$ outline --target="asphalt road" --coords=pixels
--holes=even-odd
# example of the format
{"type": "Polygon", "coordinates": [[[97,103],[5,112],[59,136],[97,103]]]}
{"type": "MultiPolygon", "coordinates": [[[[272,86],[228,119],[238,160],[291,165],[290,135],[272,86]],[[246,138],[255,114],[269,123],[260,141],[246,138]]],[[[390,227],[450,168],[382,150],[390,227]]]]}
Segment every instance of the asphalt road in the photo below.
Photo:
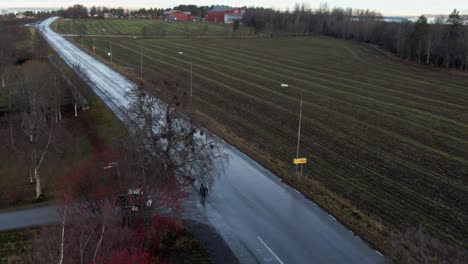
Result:
{"type": "Polygon", "coordinates": [[[9,211],[4,211],[0,212],[0,231],[6,231],[25,228],[34,227],[55,223],[59,217],[59,213],[55,207],[48,206],[46,207],[40,207],[23,209],[19,210],[9,211]]]}
{"type": "MultiPolygon", "coordinates": [[[[224,170],[220,170],[204,206],[195,201],[192,207],[200,219],[210,224],[219,232],[241,263],[383,263],[385,259],[380,253],[371,248],[362,240],[311,201],[287,185],[282,183],[279,178],[233,147],[226,144],[225,150],[231,159],[224,170]]],[[[90,56],[50,29],[50,24],[57,18],[50,18],[38,26],[48,42],[62,57],[70,65],[78,64],[86,70],[86,75],[97,95],[123,120],[126,107],[129,103],[126,93],[134,84],[118,73],[90,56]]],[[[0,217],[0,225],[4,224],[0,217]]]]}

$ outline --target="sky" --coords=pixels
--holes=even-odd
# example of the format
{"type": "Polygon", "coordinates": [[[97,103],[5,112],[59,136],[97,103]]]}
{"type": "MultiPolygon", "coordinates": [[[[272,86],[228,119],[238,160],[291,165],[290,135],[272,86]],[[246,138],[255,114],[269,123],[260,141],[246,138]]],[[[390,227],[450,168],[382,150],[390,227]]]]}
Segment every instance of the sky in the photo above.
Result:
{"type": "Polygon", "coordinates": [[[370,9],[379,11],[386,15],[409,15],[432,14],[445,14],[449,13],[455,9],[461,10],[465,13],[468,13],[468,0],[326,0],[260,0],[193,0],[189,1],[179,0],[95,0],[0,0],[0,8],[53,8],[66,7],[78,3],[88,6],[97,5],[104,5],[110,7],[139,8],[142,7],[160,7],[165,8],[174,6],[180,4],[191,4],[204,5],[223,4],[233,6],[260,6],[284,10],[288,8],[293,8],[296,3],[304,3],[313,8],[318,7],[320,3],[325,2],[331,7],[337,6],[342,7],[349,7],[363,9],[370,9]]]}

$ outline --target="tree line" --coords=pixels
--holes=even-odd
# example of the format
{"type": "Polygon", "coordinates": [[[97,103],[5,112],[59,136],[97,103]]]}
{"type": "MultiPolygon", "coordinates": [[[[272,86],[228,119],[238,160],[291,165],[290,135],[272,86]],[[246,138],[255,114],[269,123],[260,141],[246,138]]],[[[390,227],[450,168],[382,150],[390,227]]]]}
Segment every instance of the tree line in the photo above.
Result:
{"type": "Polygon", "coordinates": [[[316,9],[310,9],[303,6],[298,6],[292,11],[285,12],[263,8],[249,8],[243,18],[243,23],[254,28],[256,33],[276,35],[285,35],[308,36],[312,34],[316,34],[351,40],[378,45],[404,59],[416,60],[420,64],[434,65],[468,71],[468,20],[455,10],[449,15],[448,19],[441,16],[433,23],[429,23],[426,17],[422,16],[415,22],[406,21],[398,22],[386,22],[382,14],[376,11],[336,8],[330,9],[326,4],[322,4],[316,9]]]}
{"type": "MultiPolygon", "coordinates": [[[[110,8],[103,6],[93,6],[89,9],[82,5],[75,5],[70,7],[56,11],[56,15],[62,16],[66,18],[76,18],[74,19],[91,17],[96,18],[104,18],[105,14],[109,14],[113,17],[122,18],[127,16],[130,17],[155,18],[164,16],[164,11],[171,10],[167,8],[141,8],[137,10],[126,10],[122,8],[110,8]]],[[[213,6],[181,5],[173,7],[174,10],[179,10],[185,12],[191,12],[192,16],[205,17],[209,11],[213,6]]]]}
{"type": "Polygon", "coordinates": [[[93,6],[89,9],[82,5],[74,5],[65,9],[61,9],[57,11],[57,15],[67,18],[71,18],[75,19],[86,18],[91,17],[104,18],[106,14],[110,14],[114,17],[123,17],[125,14],[125,10],[122,8],[110,8],[103,6],[93,6]]]}

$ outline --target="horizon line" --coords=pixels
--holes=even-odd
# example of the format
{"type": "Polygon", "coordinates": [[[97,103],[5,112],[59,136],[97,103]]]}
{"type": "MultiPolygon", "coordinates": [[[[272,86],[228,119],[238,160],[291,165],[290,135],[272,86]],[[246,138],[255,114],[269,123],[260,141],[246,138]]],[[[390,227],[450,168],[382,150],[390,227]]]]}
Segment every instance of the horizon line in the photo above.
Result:
{"type": "MultiPolygon", "coordinates": [[[[371,11],[381,12],[383,16],[414,17],[423,15],[426,16],[443,16],[450,15],[447,13],[424,13],[424,12],[416,14],[417,13],[407,14],[402,14],[406,12],[397,13],[399,12],[392,12],[388,13],[382,12],[378,10],[373,10],[371,11]]],[[[62,7],[30,7],[32,6],[24,7],[4,7],[0,6],[0,10],[17,9],[25,9],[25,11],[34,11],[34,9],[49,10],[56,10],[65,9],[74,5],[70,5],[66,7],[60,6],[62,7]]],[[[100,7],[117,8],[122,8],[126,10],[137,10],[145,8],[146,9],[154,8],[163,9],[170,9],[174,6],[168,7],[146,6],[123,7],[123,6],[100,5],[96,5],[96,7],[100,7]]],[[[458,10],[460,13],[460,15],[468,15],[468,10],[458,10]]],[[[287,11],[284,9],[277,9],[273,8],[271,9],[282,11],[287,11]]],[[[88,8],[93,6],[83,5],[88,8]]],[[[260,6],[252,6],[254,7],[258,7],[265,8],[260,6]]],[[[345,9],[349,7],[341,7],[345,9]]],[[[358,9],[357,7],[352,9],[358,9]]]]}

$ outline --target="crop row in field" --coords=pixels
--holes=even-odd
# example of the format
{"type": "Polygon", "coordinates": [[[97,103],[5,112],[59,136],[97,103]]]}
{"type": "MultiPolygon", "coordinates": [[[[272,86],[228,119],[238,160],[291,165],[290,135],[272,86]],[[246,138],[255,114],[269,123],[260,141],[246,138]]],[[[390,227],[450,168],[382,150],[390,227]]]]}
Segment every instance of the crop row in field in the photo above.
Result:
{"type": "Polygon", "coordinates": [[[160,36],[225,36],[246,35],[251,34],[251,29],[244,27],[240,27],[235,33],[232,25],[226,24],[227,25],[201,22],[170,21],[143,19],[134,19],[130,20],[126,19],[74,19],[62,19],[55,22],[54,26],[58,32],[65,34],[98,35],[137,35],[160,36]]]}
{"type": "MultiPolygon", "coordinates": [[[[386,225],[396,227],[422,224],[440,237],[467,245],[468,231],[468,99],[466,76],[407,65],[386,58],[377,51],[354,43],[325,38],[297,39],[293,38],[267,39],[216,39],[187,39],[167,40],[161,39],[131,40],[125,39],[113,40],[113,61],[122,66],[139,69],[141,51],[143,55],[145,72],[154,71],[176,74],[182,86],[188,87],[189,62],[193,62],[195,107],[246,140],[272,156],[274,160],[288,163],[295,155],[295,146],[299,95],[304,98],[303,137],[300,153],[312,162],[304,168],[307,176],[317,180],[333,191],[353,202],[358,208],[379,219],[386,225]],[[289,89],[281,88],[280,83],[289,83],[289,89]],[[184,51],[184,56],[179,55],[177,51],[184,51]]],[[[108,39],[97,39],[97,55],[107,59],[108,39]]],[[[84,45],[91,48],[91,40],[84,40],[84,45]]]]}

